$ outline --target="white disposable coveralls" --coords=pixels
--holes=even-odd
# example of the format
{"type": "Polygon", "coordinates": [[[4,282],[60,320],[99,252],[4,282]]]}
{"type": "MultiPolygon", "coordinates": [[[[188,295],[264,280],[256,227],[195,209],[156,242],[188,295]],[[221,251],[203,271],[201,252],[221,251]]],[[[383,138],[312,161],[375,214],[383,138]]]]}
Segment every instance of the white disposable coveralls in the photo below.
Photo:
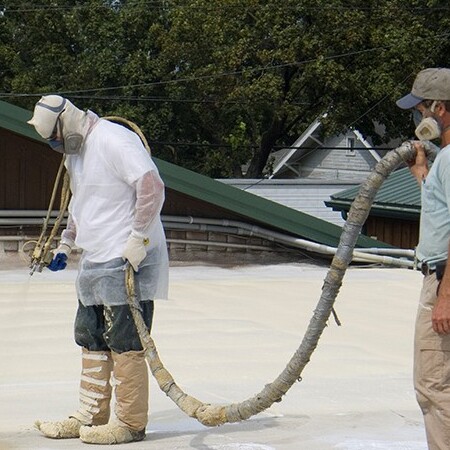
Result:
{"type": "Polygon", "coordinates": [[[139,269],[135,276],[136,298],[142,302],[143,317],[150,328],[153,312],[153,299],[167,298],[168,260],[165,239],[160,217],[160,213],[164,199],[164,187],[156,167],[137,136],[122,126],[99,119],[95,114],[79,110],[66,99],[53,95],[43,97],[36,105],[31,122],[41,136],[63,144],[51,147],[62,149],[67,155],[66,166],[71,177],[72,200],[69,206],[69,218],[67,227],[62,234],[61,242],[70,248],[76,243],[83,251],[77,283],[78,298],[85,307],[79,305],[75,322],[75,337],[78,344],[83,347],[82,374],[80,385],[80,407],[70,418],[62,421],[38,423],[38,427],[46,436],[54,438],[79,438],[86,443],[124,443],[142,440],[145,436],[145,429],[148,419],[148,378],[145,354],[134,326],[133,320],[127,312],[123,254],[139,269]],[[110,379],[112,374],[115,381],[115,420],[109,423],[111,394],[110,379]],[[150,244],[145,248],[143,238],[149,238],[150,244]],[[140,253],[147,254],[142,261],[140,253]]]}
{"type": "Polygon", "coordinates": [[[164,200],[164,186],[154,163],[137,135],[124,127],[96,117],[93,113],[88,112],[92,125],[85,136],[84,143],[79,154],[67,155],[66,165],[71,181],[72,198],[69,207],[69,220],[67,229],[62,233],[62,241],[74,241],[83,251],[77,283],[78,294],[82,303],[86,306],[97,304],[117,305],[126,303],[122,254],[131,231],[140,237],[148,237],[147,256],[139,267],[139,272],[136,276],[136,292],[140,301],[167,298],[168,284],[168,258],[164,232],[160,217],[160,213],[164,200]]]}

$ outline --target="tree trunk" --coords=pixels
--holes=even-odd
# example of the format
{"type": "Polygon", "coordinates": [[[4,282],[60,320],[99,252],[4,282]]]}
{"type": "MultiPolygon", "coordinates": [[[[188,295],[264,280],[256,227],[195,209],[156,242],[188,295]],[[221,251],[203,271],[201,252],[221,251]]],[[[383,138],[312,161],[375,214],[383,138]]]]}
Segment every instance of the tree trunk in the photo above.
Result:
{"type": "Polygon", "coordinates": [[[282,129],[282,125],[281,121],[273,119],[275,120],[269,130],[263,133],[260,147],[257,153],[253,156],[246,174],[244,178],[261,178],[262,175],[272,149],[280,137],[280,130],[282,129]]]}
{"type": "MultiPolygon", "coordinates": [[[[300,379],[303,370],[315,349],[328,320],[347,268],[351,261],[354,248],[362,227],[367,218],[374,198],[379,188],[390,173],[402,163],[413,159],[415,155],[415,148],[408,142],[388,153],[377,165],[361,188],[350,209],[337,250],[325,279],[321,295],[302,342],[281,374],[271,383],[266,385],[260,393],[240,403],[225,405],[214,405],[206,404],[184,393],[175,382],[160,360],[154,343],[146,329],[143,320],[135,303],[133,273],[130,267],[127,273],[127,286],[129,294],[129,302],[139,333],[143,347],[147,350],[147,361],[161,389],[188,415],[195,418],[205,425],[214,426],[244,420],[268,408],[275,402],[280,401],[294,383],[300,379]]],[[[431,156],[431,150],[427,148],[427,154],[431,156]]]]}

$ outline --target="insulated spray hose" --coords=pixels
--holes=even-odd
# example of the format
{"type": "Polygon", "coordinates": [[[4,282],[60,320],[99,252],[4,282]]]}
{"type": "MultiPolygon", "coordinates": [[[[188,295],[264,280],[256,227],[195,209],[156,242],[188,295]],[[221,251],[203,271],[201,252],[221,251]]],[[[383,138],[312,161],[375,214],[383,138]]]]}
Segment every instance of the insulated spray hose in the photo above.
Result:
{"type": "MultiPolygon", "coordinates": [[[[128,265],[125,277],[127,292],[127,298],[150,369],[162,391],[184,412],[206,426],[215,426],[245,420],[267,409],[275,402],[279,402],[296,381],[301,381],[301,374],[315,349],[328,320],[348,266],[352,260],[354,248],[362,227],[366,220],[375,196],[382,184],[392,171],[403,162],[411,161],[416,156],[416,150],[410,142],[405,142],[399,147],[391,151],[377,163],[373,171],[361,186],[358,194],[351,206],[336,253],[324,281],[322,293],[303,339],[300,345],[282,372],[273,382],[266,385],[261,392],[250,398],[239,403],[226,405],[217,405],[205,403],[185,393],[176,383],[172,376],[164,366],[159,357],[156,346],[145,325],[135,293],[134,274],[132,267],[128,265]]],[[[429,145],[424,145],[428,158],[433,158],[434,154],[429,145]]]]}

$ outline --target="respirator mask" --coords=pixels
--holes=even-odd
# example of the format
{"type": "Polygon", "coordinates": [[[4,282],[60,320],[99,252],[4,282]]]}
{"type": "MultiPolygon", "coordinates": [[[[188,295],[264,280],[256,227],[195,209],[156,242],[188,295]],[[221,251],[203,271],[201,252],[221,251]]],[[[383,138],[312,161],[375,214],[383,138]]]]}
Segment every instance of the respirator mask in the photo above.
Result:
{"type": "Polygon", "coordinates": [[[51,136],[47,139],[47,141],[49,145],[52,149],[53,150],[63,154],[65,153],[64,147],[64,143],[62,137],[62,133],[60,123],[60,118],[58,117],[53,131],[51,136]]]}
{"type": "Polygon", "coordinates": [[[80,132],[82,128],[81,123],[85,113],[77,108],[68,100],[58,95],[50,95],[42,97],[35,107],[32,119],[27,122],[34,126],[39,135],[46,140],[49,145],[53,150],[63,154],[72,155],[79,153],[83,144],[84,137],[80,132]]]}
{"type": "Polygon", "coordinates": [[[52,149],[58,152],[68,155],[78,154],[81,148],[83,141],[83,136],[74,132],[73,134],[69,134],[64,137],[63,140],[55,140],[47,141],[52,149]]]}
{"type": "MultiPolygon", "coordinates": [[[[428,141],[436,139],[440,137],[442,132],[441,126],[438,122],[434,117],[429,117],[423,118],[421,113],[416,109],[413,113],[413,118],[416,125],[415,133],[418,139],[422,141],[428,141]]],[[[433,113],[438,102],[434,100],[429,110],[433,113]]]]}
{"type": "Polygon", "coordinates": [[[79,153],[83,142],[83,135],[76,133],[68,133],[63,137],[62,129],[59,116],[58,118],[55,127],[51,137],[47,141],[50,147],[55,151],[64,154],[71,155],[79,153]]]}

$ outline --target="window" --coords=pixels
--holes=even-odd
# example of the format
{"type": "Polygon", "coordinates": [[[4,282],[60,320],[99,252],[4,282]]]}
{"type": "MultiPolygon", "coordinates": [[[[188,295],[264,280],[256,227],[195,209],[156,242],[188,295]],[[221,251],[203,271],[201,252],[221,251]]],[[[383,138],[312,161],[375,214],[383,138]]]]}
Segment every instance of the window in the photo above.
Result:
{"type": "Polygon", "coordinates": [[[355,142],[356,142],[355,138],[351,137],[348,137],[347,140],[347,145],[346,156],[355,156],[356,152],[355,147],[355,142]]]}

